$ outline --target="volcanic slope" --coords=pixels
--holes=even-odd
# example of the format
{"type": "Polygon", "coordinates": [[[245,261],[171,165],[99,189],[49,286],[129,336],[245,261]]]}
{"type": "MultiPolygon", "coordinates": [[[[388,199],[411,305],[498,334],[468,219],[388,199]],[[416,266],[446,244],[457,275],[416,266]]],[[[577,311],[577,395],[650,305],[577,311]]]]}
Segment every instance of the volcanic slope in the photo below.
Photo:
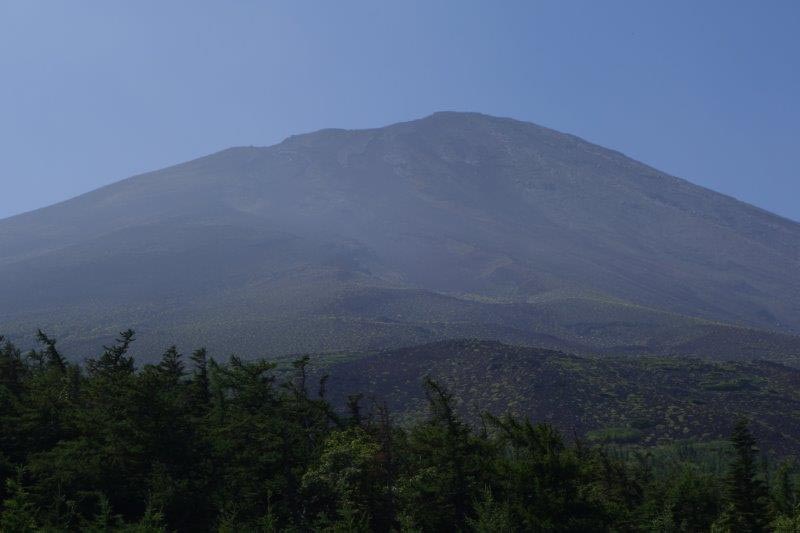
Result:
{"type": "Polygon", "coordinates": [[[350,395],[364,393],[362,405],[366,413],[372,405],[385,405],[400,423],[425,416],[428,408],[422,384],[427,377],[445,386],[453,395],[455,408],[474,425],[480,425],[480,415],[486,412],[499,416],[508,413],[535,421],[552,423],[567,435],[616,444],[656,445],[688,440],[713,441],[726,439],[739,416],[750,419],[764,450],[782,455],[800,453],[800,369],[765,361],[742,362],[712,361],[681,357],[577,357],[559,352],[478,340],[452,340],[380,352],[353,359],[335,361],[329,358],[321,370],[330,377],[326,382],[327,395],[336,406],[343,407],[350,395]]]}
{"type": "Polygon", "coordinates": [[[615,152],[531,123],[471,113],[448,112],[368,131],[325,130],[291,137],[276,146],[234,148],[163,170],[136,176],[62,203],[0,221],[0,330],[15,340],[29,339],[38,326],[50,332],[76,358],[128,326],[139,331],[143,353],[171,343],[244,353],[375,349],[459,337],[484,337],[578,352],[688,354],[733,358],[767,357],[791,361],[800,355],[800,224],[665,174],[615,152]]]}

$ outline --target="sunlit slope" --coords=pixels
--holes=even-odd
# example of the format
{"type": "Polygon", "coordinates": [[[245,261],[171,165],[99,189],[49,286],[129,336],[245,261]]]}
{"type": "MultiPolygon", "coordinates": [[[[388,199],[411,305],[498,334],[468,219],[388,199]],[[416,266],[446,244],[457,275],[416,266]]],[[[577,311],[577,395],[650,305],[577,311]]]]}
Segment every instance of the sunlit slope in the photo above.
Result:
{"type": "Polygon", "coordinates": [[[325,130],[292,138],[267,148],[235,148],[160,171],[130,178],[60,204],[0,221],[0,329],[17,338],[39,326],[54,330],[77,350],[109,338],[118,327],[135,327],[154,342],[200,343],[240,350],[263,345],[282,351],[342,349],[400,345],[455,336],[490,336],[516,342],[534,342],[573,349],[671,352],[713,336],[724,353],[741,335],[754,336],[746,355],[770,357],[798,351],[793,337],[726,327],[722,323],[794,334],[800,332],[800,225],[642,165],[618,153],[533,124],[469,113],[438,113],[424,119],[367,131],[325,130]]]}

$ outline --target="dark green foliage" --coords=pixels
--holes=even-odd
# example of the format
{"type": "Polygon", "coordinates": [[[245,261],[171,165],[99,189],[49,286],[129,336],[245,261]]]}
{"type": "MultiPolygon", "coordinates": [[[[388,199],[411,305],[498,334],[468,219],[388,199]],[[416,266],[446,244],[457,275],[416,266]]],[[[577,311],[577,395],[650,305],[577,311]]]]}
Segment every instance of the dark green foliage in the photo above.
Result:
{"type": "Polygon", "coordinates": [[[699,465],[690,463],[678,463],[671,466],[669,473],[653,480],[648,486],[644,505],[638,511],[642,518],[642,523],[658,531],[707,531],[719,515],[721,499],[720,481],[717,476],[704,472],[699,465]]]}
{"type": "Polygon", "coordinates": [[[496,487],[492,493],[493,498],[503,497],[500,507],[495,506],[494,514],[499,512],[524,531],[585,531],[605,529],[611,525],[613,508],[619,504],[613,486],[615,481],[608,483],[601,471],[607,458],[602,455],[579,447],[573,448],[567,447],[561,436],[552,426],[545,424],[534,425],[527,421],[521,422],[507,415],[501,419],[489,417],[489,424],[497,430],[496,443],[498,447],[495,466],[497,476],[496,487]]]}
{"type": "Polygon", "coordinates": [[[772,499],[775,512],[788,516],[794,514],[796,510],[800,509],[800,493],[798,493],[797,465],[794,462],[784,461],[777,470],[774,477],[772,485],[772,499]]]}
{"type": "Polygon", "coordinates": [[[414,509],[413,522],[426,531],[442,531],[450,528],[462,528],[466,522],[472,500],[478,495],[488,469],[486,462],[488,443],[471,432],[470,428],[456,415],[451,394],[434,381],[427,379],[424,384],[429,404],[430,415],[428,420],[415,426],[410,430],[406,444],[409,454],[407,468],[413,472],[400,486],[401,499],[407,509],[414,509]]]}
{"type": "Polygon", "coordinates": [[[18,480],[11,478],[6,478],[6,492],[7,496],[2,502],[2,513],[0,513],[0,531],[19,533],[36,531],[36,510],[31,501],[30,496],[18,480]]]}
{"type": "Polygon", "coordinates": [[[41,349],[24,356],[8,342],[0,350],[0,531],[51,531],[429,531],[525,532],[530,531],[727,531],[795,531],[799,522],[796,466],[788,461],[774,469],[764,467],[756,452],[754,439],[744,424],[736,425],[730,447],[735,457],[727,471],[716,454],[690,446],[635,451],[568,441],[552,426],[510,416],[484,416],[478,432],[460,417],[459,399],[438,381],[424,380],[427,416],[409,425],[395,426],[385,405],[351,394],[339,413],[325,398],[326,377],[318,381],[307,356],[283,366],[262,360],[248,361],[233,356],[225,364],[214,361],[202,349],[193,353],[188,365],[174,346],[164,352],[159,363],[136,369],[128,351],[134,335],[129,331],[84,368],[68,363],[55,349],[56,342],[40,332],[41,349]],[[769,472],[769,489],[762,478],[769,472]]]}
{"type": "Polygon", "coordinates": [[[66,361],[56,348],[56,341],[48,337],[45,333],[38,329],[37,334],[37,341],[44,346],[44,350],[38,354],[34,351],[34,357],[42,363],[56,368],[63,371],[66,367],[66,361]]]}
{"type": "Polygon", "coordinates": [[[87,369],[90,374],[94,374],[103,373],[107,374],[120,372],[123,373],[129,373],[133,372],[134,366],[133,358],[127,355],[130,346],[134,339],[134,332],[130,329],[120,333],[120,337],[116,340],[116,344],[109,347],[104,347],[104,352],[99,359],[89,359],[87,362],[87,369]]]}
{"type": "Polygon", "coordinates": [[[741,418],[735,425],[731,439],[733,447],[734,457],[725,480],[724,512],[719,522],[720,529],[733,532],[746,531],[755,533],[767,530],[768,521],[768,494],[766,485],[758,470],[756,441],[749,429],[747,420],[741,418]]]}

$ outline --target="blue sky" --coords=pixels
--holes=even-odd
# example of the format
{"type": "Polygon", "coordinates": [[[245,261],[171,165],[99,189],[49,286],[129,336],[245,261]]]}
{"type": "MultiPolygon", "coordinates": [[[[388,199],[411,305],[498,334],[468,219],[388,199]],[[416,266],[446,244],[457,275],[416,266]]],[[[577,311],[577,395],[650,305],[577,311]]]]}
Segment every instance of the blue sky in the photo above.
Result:
{"type": "Polygon", "coordinates": [[[800,2],[792,1],[488,1],[233,1],[2,1],[0,11],[0,218],[50,204],[140,172],[160,168],[234,145],[270,145],[291,134],[327,127],[370,127],[421,117],[438,110],[467,110],[520,118],[574,134],[625,153],[660,169],[800,221],[800,2]]]}

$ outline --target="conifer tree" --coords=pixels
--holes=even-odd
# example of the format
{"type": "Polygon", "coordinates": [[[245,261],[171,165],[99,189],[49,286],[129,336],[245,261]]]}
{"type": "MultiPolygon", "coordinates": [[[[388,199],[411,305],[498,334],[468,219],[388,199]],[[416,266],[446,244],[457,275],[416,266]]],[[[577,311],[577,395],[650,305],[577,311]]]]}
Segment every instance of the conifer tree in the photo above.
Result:
{"type": "Polygon", "coordinates": [[[87,360],[87,369],[91,374],[102,373],[108,374],[117,373],[132,373],[134,370],[134,363],[133,358],[127,355],[130,345],[134,340],[135,334],[133,330],[129,329],[121,332],[116,340],[116,344],[109,346],[104,346],[104,351],[99,359],[91,359],[87,360]]]}
{"type": "Polygon", "coordinates": [[[429,405],[429,420],[425,423],[416,425],[410,432],[407,452],[419,462],[412,466],[418,471],[415,475],[407,476],[401,489],[406,506],[415,510],[415,523],[424,530],[457,530],[463,528],[469,515],[471,503],[478,495],[482,485],[480,478],[485,463],[480,440],[472,435],[470,429],[456,413],[452,394],[443,386],[431,379],[426,379],[424,386],[429,405]]]}
{"type": "Polygon", "coordinates": [[[12,533],[32,533],[39,530],[35,518],[35,509],[27,490],[23,486],[21,482],[21,471],[16,479],[8,478],[6,481],[6,490],[8,497],[3,501],[0,507],[0,531],[12,533]]]}
{"type": "Polygon", "coordinates": [[[177,384],[185,374],[185,366],[182,360],[182,355],[178,352],[177,347],[173,345],[162,355],[162,359],[158,366],[160,372],[171,384],[177,384]]]}
{"type": "Polygon", "coordinates": [[[24,380],[28,371],[24,361],[20,350],[13,344],[0,334],[0,387],[4,387],[8,392],[16,396],[22,391],[24,380]]]}
{"type": "Polygon", "coordinates": [[[729,467],[729,471],[725,481],[724,512],[717,524],[717,529],[724,531],[737,532],[744,531],[755,533],[766,531],[768,526],[767,490],[763,480],[758,476],[756,462],[758,450],[756,446],[756,440],[750,431],[748,421],[740,418],[736,423],[730,440],[733,447],[734,457],[729,467]]]}
{"type": "Polygon", "coordinates": [[[64,358],[56,348],[56,340],[50,338],[40,329],[39,329],[36,336],[38,342],[44,346],[44,349],[42,353],[42,358],[45,364],[51,367],[53,367],[62,371],[66,369],[66,361],[64,358]]]}
{"type": "Polygon", "coordinates": [[[208,371],[208,362],[207,353],[205,348],[201,348],[194,351],[190,357],[194,367],[192,379],[190,386],[190,394],[193,407],[193,413],[196,415],[202,415],[207,412],[211,399],[211,394],[210,381],[208,371]]]}

